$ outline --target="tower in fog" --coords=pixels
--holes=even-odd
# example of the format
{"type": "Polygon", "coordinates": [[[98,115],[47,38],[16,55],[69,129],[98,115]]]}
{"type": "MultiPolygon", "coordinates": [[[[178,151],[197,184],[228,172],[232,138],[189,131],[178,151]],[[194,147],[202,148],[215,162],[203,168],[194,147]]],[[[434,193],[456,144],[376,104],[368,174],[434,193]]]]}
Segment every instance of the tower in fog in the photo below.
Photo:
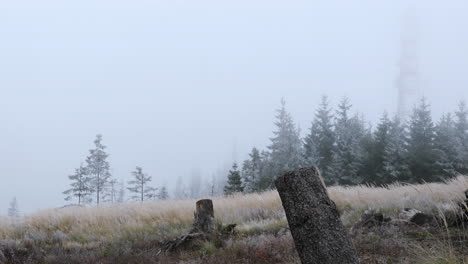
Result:
{"type": "Polygon", "coordinates": [[[407,119],[411,114],[413,107],[422,96],[419,83],[419,65],[418,48],[419,30],[417,16],[414,8],[410,8],[403,17],[402,21],[401,36],[401,45],[400,49],[399,70],[396,84],[398,91],[398,104],[397,115],[403,120],[407,119]]]}

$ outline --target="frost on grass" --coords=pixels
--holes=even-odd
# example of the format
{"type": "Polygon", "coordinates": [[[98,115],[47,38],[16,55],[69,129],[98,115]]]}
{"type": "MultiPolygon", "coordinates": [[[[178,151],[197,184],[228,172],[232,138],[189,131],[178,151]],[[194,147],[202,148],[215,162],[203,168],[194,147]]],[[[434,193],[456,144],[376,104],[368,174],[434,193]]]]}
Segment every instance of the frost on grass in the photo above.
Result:
{"type": "MultiPolygon", "coordinates": [[[[78,241],[98,239],[102,237],[109,239],[114,238],[121,238],[130,234],[139,234],[144,237],[152,236],[175,237],[187,231],[192,225],[195,200],[168,200],[165,201],[108,205],[96,207],[76,207],[47,210],[24,216],[20,219],[13,219],[6,217],[0,218],[0,239],[21,239],[26,237],[41,240],[45,233],[50,236],[62,237],[58,239],[62,241],[66,235],[69,239],[78,241]]],[[[460,176],[444,183],[434,183],[415,185],[394,184],[386,187],[358,186],[347,187],[333,186],[328,188],[329,195],[336,203],[342,215],[342,219],[346,225],[357,219],[364,210],[369,209],[383,212],[388,215],[396,216],[401,209],[409,207],[425,212],[438,213],[450,212],[464,197],[464,191],[468,189],[468,177],[460,176]]],[[[279,196],[275,190],[257,194],[237,195],[226,197],[217,197],[213,198],[216,220],[225,223],[237,223],[240,230],[278,228],[278,225],[286,224],[284,213],[279,196]]]]}

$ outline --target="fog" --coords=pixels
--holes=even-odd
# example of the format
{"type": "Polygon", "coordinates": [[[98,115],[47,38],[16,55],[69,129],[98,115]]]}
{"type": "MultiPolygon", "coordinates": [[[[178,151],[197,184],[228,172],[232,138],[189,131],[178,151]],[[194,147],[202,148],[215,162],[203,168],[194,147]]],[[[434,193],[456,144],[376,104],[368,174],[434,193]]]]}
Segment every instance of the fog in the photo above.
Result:
{"type": "Polygon", "coordinates": [[[0,215],[5,215],[9,201],[16,195],[22,213],[65,205],[62,192],[69,187],[68,175],[84,161],[96,135],[102,132],[109,153],[113,177],[128,180],[131,172],[138,165],[153,177],[155,185],[167,184],[171,193],[179,175],[187,178],[192,170],[200,171],[202,177],[210,177],[213,172],[235,161],[241,162],[253,146],[264,148],[272,134],[275,111],[283,96],[287,102],[287,107],[304,132],[308,129],[321,94],[327,94],[335,105],[344,95],[349,97],[356,111],[363,113],[372,122],[376,121],[385,109],[394,114],[397,103],[397,89],[395,85],[401,50],[402,16],[410,9],[419,25],[417,32],[421,92],[429,99],[435,115],[454,110],[459,100],[468,100],[468,1],[461,0],[408,2],[359,0],[341,1],[277,1],[267,0],[209,1],[146,1],[142,0],[128,1],[32,1],[1,1],[0,6],[0,150],[0,215]]]}

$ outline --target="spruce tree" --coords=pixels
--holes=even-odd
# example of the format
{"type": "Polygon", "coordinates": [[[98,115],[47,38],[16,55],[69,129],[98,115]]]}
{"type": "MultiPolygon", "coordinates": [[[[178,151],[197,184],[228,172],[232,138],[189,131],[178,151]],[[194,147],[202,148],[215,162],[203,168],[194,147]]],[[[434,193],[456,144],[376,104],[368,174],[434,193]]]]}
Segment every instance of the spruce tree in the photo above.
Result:
{"type": "Polygon", "coordinates": [[[261,151],[260,154],[260,170],[259,177],[255,184],[257,193],[259,191],[271,190],[275,187],[274,182],[274,180],[275,178],[271,176],[276,174],[278,169],[271,165],[273,164],[271,160],[271,153],[267,151],[261,151]]]}
{"type": "Polygon", "coordinates": [[[106,147],[102,143],[102,135],[97,135],[94,143],[96,148],[89,150],[90,154],[86,160],[87,165],[86,170],[90,177],[92,192],[96,192],[96,202],[99,206],[101,196],[104,191],[109,179],[111,175],[109,171],[110,167],[107,159],[109,155],[105,151],[106,147]]]}
{"type": "Polygon", "coordinates": [[[381,167],[377,172],[376,182],[380,184],[388,184],[396,181],[405,182],[411,182],[411,172],[408,165],[406,144],[408,136],[406,127],[399,117],[395,116],[391,122],[388,132],[387,140],[387,144],[385,144],[381,167]]]}
{"type": "Polygon", "coordinates": [[[252,192],[259,191],[260,189],[259,183],[261,175],[262,160],[260,153],[258,149],[254,147],[249,155],[249,159],[244,161],[242,169],[242,177],[244,184],[244,190],[247,192],[252,192]]]}
{"type": "Polygon", "coordinates": [[[148,183],[152,181],[152,177],[144,173],[143,172],[142,168],[137,166],[135,170],[135,171],[132,172],[132,176],[135,178],[127,183],[131,187],[127,187],[127,189],[131,192],[136,194],[130,198],[141,201],[142,202],[154,198],[154,191],[155,193],[156,189],[148,185],[150,184],[148,183]]]}
{"type": "Polygon", "coordinates": [[[367,175],[370,176],[367,180],[368,183],[381,184],[388,183],[388,178],[381,178],[378,176],[383,176],[384,166],[384,162],[385,150],[388,149],[389,139],[391,127],[391,121],[388,117],[387,112],[384,112],[376,129],[373,134],[373,142],[372,146],[368,160],[369,165],[368,170],[369,170],[367,175]]]}
{"type": "Polygon", "coordinates": [[[412,176],[411,182],[422,182],[424,181],[429,182],[439,180],[435,171],[435,167],[436,157],[434,141],[435,133],[434,127],[431,115],[430,107],[425,98],[422,98],[418,106],[414,108],[410,121],[409,127],[408,152],[409,163],[412,176]]]}
{"type": "Polygon", "coordinates": [[[446,179],[454,176],[458,173],[456,172],[457,154],[457,146],[455,124],[450,113],[442,116],[435,128],[435,141],[434,139],[436,157],[435,170],[437,177],[446,179]]]}
{"type": "Polygon", "coordinates": [[[352,106],[346,97],[339,103],[335,124],[336,147],[334,149],[333,162],[331,166],[331,182],[342,185],[357,184],[361,183],[363,179],[359,173],[362,169],[363,166],[364,152],[362,144],[366,131],[363,119],[356,115],[350,118],[349,115],[349,111],[352,106]]]}
{"type": "Polygon", "coordinates": [[[323,177],[326,183],[329,184],[332,182],[330,172],[329,174],[330,167],[333,161],[333,156],[335,139],[335,135],[333,129],[333,117],[332,110],[329,106],[329,102],[327,96],[322,96],[322,100],[319,108],[316,112],[309,134],[304,138],[304,151],[305,161],[308,166],[317,166],[320,170],[323,177]]]}
{"type": "Polygon", "coordinates": [[[169,199],[169,195],[167,191],[167,189],[164,185],[160,190],[158,194],[158,199],[161,200],[165,200],[169,199]]]}
{"type": "Polygon", "coordinates": [[[361,165],[358,174],[361,180],[361,184],[368,183],[375,183],[375,177],[376,173],[375,172],[376,168],[374,152],[375,150],[375,146],[374,137],[372,129],[370,125],[365,126],[365,120],[362,116],[360,122],[361,129],[363,134],[359,140],[359,157],[361,165]]]}
{"type": "Polygon", "coordinates": [[[464,175],[468,175],[468,110],[466,106],[466,102],[461,101],[458,106],[458,109],[455,114],[456,118],[455,123],[455,137],[457,149],[457,157],[455,167],[456,171],[464,175]]]}
{"type": "Polygon", "coordinates": [[[86,168],[81,165],[78,169],[75,170],[75,174],[68,176],[68,178],[72,181],[70,185],[72,187],[62,193],[66,195],[65,201],[70,201],[73,197],[77,197],[78,201],[78,206],[85,202],[87,197],[90,195],[92,190],[90,186],[90,179],[87,173],[86,168]]]}
{"type": "Polygon", "coordinates": [[[8,216],[16,218],[20,216],[19,209],[16,197],[14,197],[10,203],[8,210],[8,216]]]}
{"type": "Polygon", "coordinates": [[[275,125],[276,129],[274,132],[274,137],[270,139],[272,143],[268,146],[269,152],[269,166],[271,166],[272,171],[270,175],[270,182],[272,183],[276,177],[288,171],[302,167],[304,165],[303,158],[302,142],[300,138],[300,131],[296,126],[290,114],[286,110],[285,106],[286,102],[283,98],[281,101],[281,108],[277,110],[276,120],[275,125]]]}
{"type": "Polygon", "coordinates": [[[243,186],[241,177],[240,172],[238,169],[238,164],[234,163],[231,170],[229,172],[227,184],[224,188],[224,193],[225,195],[229,195],[234,193],[243,192],[244,189],[243,186]]]}

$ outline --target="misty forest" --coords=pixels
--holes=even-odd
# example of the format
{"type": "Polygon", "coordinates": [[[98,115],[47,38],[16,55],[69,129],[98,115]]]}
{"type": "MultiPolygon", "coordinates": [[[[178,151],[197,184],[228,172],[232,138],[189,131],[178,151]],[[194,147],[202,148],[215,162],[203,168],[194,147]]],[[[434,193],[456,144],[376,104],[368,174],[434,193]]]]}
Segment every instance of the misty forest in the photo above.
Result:
{"type": "MultiPolygon", "coordinates": [[[[465,102],[459,102],[457,112],[443,114],[439,120],[433,121],[429,102],[423,97],[414,108],[412,114],[407,121],[384,112],[378,124],[369,124],[363,115],[352,111],[352,105],[348,98],[344,97],[335,108],[331,106],[328,98],[323,96],[306,136],[302,138],[300,130],[287,110],[285,100],[281,100],[281,105],[277,112],[274,131],[267,149],[261,150],[253,147],[248,159],[239,165],[234,163],[228,174],[217,180],[225,184],[220,186],[213,182],[200,183],[201,178],[192,179],[187,185],[180,181],[171,197],[182,199],[225,194],[261,192],[274,189],[274,180],[285,172],[304,167],[318,166],[327,186],[340,185],[345,186],[362,184],[376,186],[385,186],[396,182],[407,183],[442,182],[468,172],[468,111],[465,102]]],[[[78,204],[103,203],[115,203],[128,201],[165,200],[170,197],[166,186],[152,186],[152,176],[145,174],[140,166],[131,173],[131,180],[124,182],[112,178],[102,135],[97,135],[94,143],[96,148],[89,150],[90,154],[83,165],[76,169],[74,174],[69,176],[71,188],[65,191],[67,201],[73,200],[78,204]],[[126,193],[132,196],[127,198],[126,193]]]]}
{"type": "Polygon", "coordinates": [[[467,0],[317,1],[240,0],[236,1],[110,0],[91,1],[24,0],[0,2],[0,180],[0,264],[141,264],[464,264],[468,264],[468,15],[467,0]]]}

